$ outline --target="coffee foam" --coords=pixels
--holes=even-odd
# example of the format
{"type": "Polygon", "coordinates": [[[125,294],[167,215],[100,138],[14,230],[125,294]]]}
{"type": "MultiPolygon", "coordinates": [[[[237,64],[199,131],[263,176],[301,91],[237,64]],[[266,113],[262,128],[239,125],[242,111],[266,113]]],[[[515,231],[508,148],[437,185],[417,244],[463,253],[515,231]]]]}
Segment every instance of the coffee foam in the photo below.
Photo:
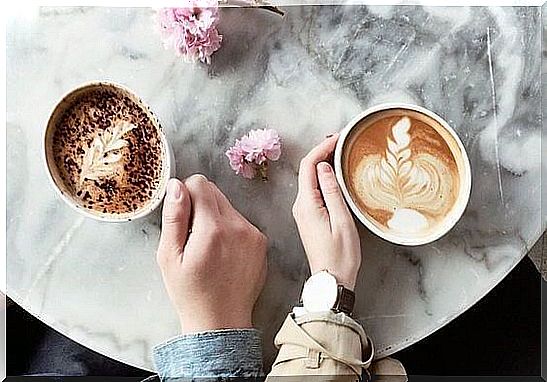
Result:
{"type": "Polygon", "coordinates": [[[428,234],[442,223],[455,205],[459,193],[460,181],[458,162],[454,157],[453,150],[459,150],[455,141],[442,125],[432,118],[419,112],[403,109],[390,109],[372,114],[364,118],[353,129],[344,145],[342,161],[343,175],[352,198],[360,210],[369,217],[380,230],[400,235],[423,236],[428,234]]]}
{"type": "Polygon", "coordinates": [[[137,212],[146,206],[157,192],[162,174],[163,166],[164,147],[157,127],[151,119],[148,111],[128,94],[111,87],[97,87],[86,90],[69,101],[53,126],[52,138],[50,142],[53,162],[57,173],[63,184],[62,188],[76,203],[89,210],[101,214],[125,215],[137,212]]]}

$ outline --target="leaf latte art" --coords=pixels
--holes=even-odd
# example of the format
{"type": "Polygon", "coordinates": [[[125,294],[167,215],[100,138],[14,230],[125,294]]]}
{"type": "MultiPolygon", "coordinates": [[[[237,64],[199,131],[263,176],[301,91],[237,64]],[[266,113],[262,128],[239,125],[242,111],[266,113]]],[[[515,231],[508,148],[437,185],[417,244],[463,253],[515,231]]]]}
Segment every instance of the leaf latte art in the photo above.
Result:
{"type": "Polygon", "coordinates": [[[386,134],[387,146],[385,153],[364,155],[356,167],[353,178],[355,187],[367,210],[380,210],[389,214],[386,219],[385,225],[393,231],[409,233],[417,233],[428,229],[432,223],[446,214],[453,205],[452,191],[455,185],[450,169],[444,161],[426,150],[422,151],[412,148],[412,136],[409,132],[412,126],[412,121],[408,116],[403,116],[396,121],[391,128],[390,134],[386,134]]]}
{"type": "Polygon", "coordinates": [[[103,84],[93,84],[72,93],[67,101],[62,101],[62,108],[54,122],[51,141],[52,160],[55,164],[63,188],[75,204],[96,215],[108,216],[112,215],[129,216],[143,209],[152,201],[158,189],[164,168],[163,158],[164,148],[160,134],[152,115],[142,104],[127,91],[103,84]]]}
{"type": "Polygon", "coordinates": [[[124,147],[128,146],[128,142],[122,137],[128,132],[134,129],[135,125],[125,121],[116,121],[116,123],[104,130],[103,135],[97,135],[87,149],[84,149],[84,154],[80,177],[80,185],[86,180],[98,180],[102,177],[107,178],[113,176],[122,161],[123,156],[120,150],[124,147]]]}

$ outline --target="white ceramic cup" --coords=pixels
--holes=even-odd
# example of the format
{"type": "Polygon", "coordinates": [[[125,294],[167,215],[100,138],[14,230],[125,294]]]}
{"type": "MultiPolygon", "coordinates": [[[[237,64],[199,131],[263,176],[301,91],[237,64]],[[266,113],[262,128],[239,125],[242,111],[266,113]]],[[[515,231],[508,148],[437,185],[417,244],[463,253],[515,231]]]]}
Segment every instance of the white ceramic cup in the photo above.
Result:
{"type": "Polygon", "coordinates": [[[126,222],[147,216],[161,205],[165,194],[169,178],[175,174],[175,164],[173,152],[158,120],[147,105],[133,92],[124,86],[113,82],[101,81],[95,81],[83,84],[65,94],[55,107],[49,118],[45,131],[43,142],[43,152],[46,171],[53,187],[57,193],[71,208],[87,217],[106,222],[126,222]],[[84,207],[79,199],[70,192],[61,177],[53,158],[52,141],[54,129],[58,120],[71,105],[73,101],[84,94],[98,88],[110,88],[124,95],[141,107],[157,130],[163,144],[162,173],[158,187],[155,193],[146,204],[134,212],[121,214],[114,214],[104,213],[84,207]]]}
{"type": "Polygon", "coordinates": [[[396,244],[410,246],[415,246],[430,243],[440,238],[452,229],[462,216],[469,200],[472,180],[470,163],[465,149],[459,137],[446,121],[432,111],[416,105],[400,103],[388,103],[374,106],[359,114],[348,123],[341,133],[335,150],[334,161],[336,176],[342,190],[345,200],[356,217],[372,232],[383,239],[396,244]],[[372,114],[391,109],[405,109],[421,113],[437,121],[454,140],[461,155],[458,167],[459,173],[459,192],[454,205],[440,224],[430,229],[428,234],[412,236],[399,234],[380,228],[374,220],[366,212],[361,210],[353,199],[344,178],[342,160],[345,143],[352,130],[358,126],[360,122],[372,114]]]}

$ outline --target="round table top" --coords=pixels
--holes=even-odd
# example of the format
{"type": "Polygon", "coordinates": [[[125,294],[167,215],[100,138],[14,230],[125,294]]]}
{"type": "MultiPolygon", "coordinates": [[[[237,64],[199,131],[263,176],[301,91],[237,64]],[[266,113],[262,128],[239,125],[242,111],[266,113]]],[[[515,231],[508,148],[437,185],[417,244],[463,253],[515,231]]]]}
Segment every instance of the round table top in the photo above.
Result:
{"type": "Polygon", "coordinates": [[[60,201],[48,182],[41,154],[41,139],[48,115],[63,93],[85,81],[104,79],[126,84],[145,100],[159,117],[173,147],[180,178],[200,171],[216,182],[234,205],[269,237],[269,276],[255,313],[255,324],[263,330],[266,369],[274,359],[273,337],[290,308],[296,303],[309,270],[290,211],[297,189],[298,163],[308,150],[368,106],[383,102],[406,102],[424,106],[443,116],[461,137],[472,163],[473,185],[469,205],[460,222],[442,239],[422,247],[403,247],[389,244],[360,227],[364,260],[357,287],[356,316],[376,343],[378,358],[396,352],[429,335],[467,310],[505,277],[540,235],[542,224],[540,200],[541,111],[540,104],[540,8],[454,8],[338,6],[290,6],[284,18],[260,9],[222,9],[219,30],[224,36],[221,50],[213,56],[211,65],[189,64],[163,47],[154,26],[151,8],[43,8],[38,12],[19,15],[8,20],[7,49],[7,294],[30,312],[68,337],[101,353],[134,366],[152,369],[151,346],[178,334],[178,322],[165,293],[154,258],[160,230],[159,212],[145,219],[121,224],[100,223],[80,216],[60,201]],[[224,153],[234,140],[252,128],[277,128],[284,141],[283,157],[271,167],[269,182],[251,181],[233,175],[224,153]]]}

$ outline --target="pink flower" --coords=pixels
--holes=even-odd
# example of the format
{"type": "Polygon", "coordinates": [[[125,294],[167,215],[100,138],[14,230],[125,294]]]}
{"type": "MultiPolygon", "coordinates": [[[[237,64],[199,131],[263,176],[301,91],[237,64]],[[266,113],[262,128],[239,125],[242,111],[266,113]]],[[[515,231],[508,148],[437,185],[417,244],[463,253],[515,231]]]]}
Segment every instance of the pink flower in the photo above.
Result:
{"type": "Polygon", "coordinates": [[[258,173],[262,176],[263,180],[267,180],[267,171],[268,161],[277,161],[281,154],[281,140],[277,132],[272,129],[260,129],[258,130],[252,130],[240,139],[236,140],[235,145],[228,150],[226,154],[229,159],[231,168],[238,174],[250,179],[254,178],[258,173]]]}
{"type": "Polygon", "coordinates": [[[256,170],[253,165],[245,160],[246,153],[242,149],[240,145],[240,141],[237,139],[235,145],[228,150],[225,154],[228,156],[231,168],[235,171],[237,175],[241,175],[246,178],[251,179],[256,176],[256,170]]]}
{"type": "Polygon", "coordinates": [[[210,58],[213,53],[219,49],[221,45],[222,37],[218,32],[217,27],[219,16],[217,0],[182,0],[183,7],[179,8],[162,8],[157,10],[156,18],[165,48],[174,48],[178,55],[182,55],[192,61],[200,60],[205,63],[210,63],[210,58]]]}
{"type": "Polygon", "coordinates": [[[260,165],[268,159],[274,161],[278,160],[281,153],[281,144],[279,135],[274,129],[260,129],[258,130],[253,130],[241,138],[241,147],[247,154],[245,159],[249,162],[254,162],[260,165]]]}

